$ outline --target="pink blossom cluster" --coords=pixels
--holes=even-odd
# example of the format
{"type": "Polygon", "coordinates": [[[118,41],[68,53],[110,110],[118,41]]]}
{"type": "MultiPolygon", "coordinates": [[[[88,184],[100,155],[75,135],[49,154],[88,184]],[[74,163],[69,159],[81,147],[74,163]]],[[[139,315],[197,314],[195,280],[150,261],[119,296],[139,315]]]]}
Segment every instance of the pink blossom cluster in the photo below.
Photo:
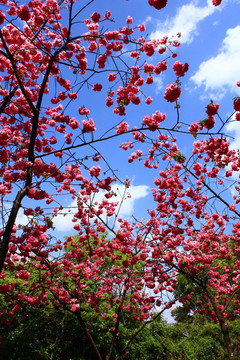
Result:
{"type": "Polygon", "coordinates": [[[164,98],[169,102],[176,102],[179,98],[181,94],[181,89],[178,85],[177,83],[172,83],[174,84],[167,85],[164,95],[164,98]]]}

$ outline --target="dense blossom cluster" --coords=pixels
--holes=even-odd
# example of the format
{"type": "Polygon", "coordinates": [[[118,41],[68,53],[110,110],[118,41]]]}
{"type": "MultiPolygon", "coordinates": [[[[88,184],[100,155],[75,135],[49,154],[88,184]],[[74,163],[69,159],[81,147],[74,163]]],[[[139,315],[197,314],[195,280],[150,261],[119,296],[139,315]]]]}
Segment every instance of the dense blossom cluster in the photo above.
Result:
{"type": "Polygon", "coordinates": [[[166,90],[164,94],[164,98],[169,102],[176,102],[179,98],[181,94],[181,89],[178,85],[177,83],[173,83],[175,84],[167,85],[167,86],[166,90]]]}
{"type": "Polygon", "coordinates": [[[155,9],[159,10],[163,8],[167,5],[167,0],[148,0],[149,5],[153,6],[155,9]]]}
{"type": "Polygon", "coordinates": [[[212,0],[213,5],[215,6],[219,6],[221,4],[222,0],[212,0]]]}

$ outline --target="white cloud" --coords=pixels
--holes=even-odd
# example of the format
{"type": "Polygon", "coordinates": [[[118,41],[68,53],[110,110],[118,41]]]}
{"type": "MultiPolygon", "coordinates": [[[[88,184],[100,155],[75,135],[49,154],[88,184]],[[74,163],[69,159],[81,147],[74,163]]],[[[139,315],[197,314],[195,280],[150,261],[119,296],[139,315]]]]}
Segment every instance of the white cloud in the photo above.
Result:
{"type": "Polygon", "coordinates": [[[30,219],[32,219],[32,216],[28,216],[24,215],[23,209],[21,208],[20,208],[17,216],[16,221],[17,226],[20,225],[24,226],[28,224],[30,219]]]}
{"type": "MultiPolygon", "coordinates": [[[[131,196],[132,197],[126,197],[126,199],[124,200],[120,209],[119,216],[122,217],[127,217],[131,216],[134,212],[134,209],[135,201],[139,199],[144,198],[149,194],[149,187],[145,185],[141,185],[137,186],[132,185],[127,191],[131,196]]],[[[113,200],[120,203],[121,200],[123,195],[125,186],[123,185],[117,186],[119,185],[115,185],[111,188],[115,193],[116,191],[117,197],[113,200]]]]}
{"type": "Polygon", "coordinates": [[[157,77],[155,75],[154,79],[155,89],[156,95],[158,95],[164,87],[163,77],[162,73],[161,75],[157,77]]]}
{"type": "Polygon", "coordinates": [[[239,88],[236,87],[236,83],[240,78],[240,68],[239,64],[240,54],[240,49],[239,45],[240,41],[240,26],[236,26],[235,28],[228,29],[224,40],[219,52],[216,57],[212,57],[208,60],[200,64],[199,68],[195,75],[191,77],[191,80],[194,81],[197,86],[203,85],[205,87],[205,91],[209,90],[215,93],[215,97],[221,98],[228,91],[239,91],[239,95],[240,93],[239,88]]]}
{"type": "Polygon", "coordinates": [[[182,35],[180,39],[180,43],[191,43],[196,35],[198,34],[198,23],[213,13],[217,9],[213,6],[211,1],[208,1],[208,4],[205,6],[198,6],[196,0],[188,4],[184,5],[177,10],[177,14],[173,17],[169,18],[163,23],[159,21],[157,24],[157,28],[158,30],[151,34],[151,38],[161,38],[164,36],[168,35],[169,37],[174,36],[178,33],[181,32],[182,35]]]}
{"type": "MultiPolygon", "coordinates": [[[[20,208],[17,215],[15,223],[16,225],[17,226],[22,225],[20,226],[25,226],[29,224],[29,222],[34,218],[31,216],[26,216],[24,213],[24,212],[23,208],[20,208]]],[[[10,214],[11,208],[10,204],[9,203],[5,203],[3,208],[1,208],[1,212],[3,212],[4,222],[5,226],[10,214]]],[[[2,218],[0,221],[0,226],[3,227],[2,218]]]]}
{"type": "Polygon", "coordinates": [[[231,140],[230,148],[235,150],[240,149],[240,128],[239,123],[238,121],[234,121],[234,118],[229,122],[226,129],[227,129],[227,133],[231,132],[231,135],[234,134],[234,140],[231,140]]]}
{"type": "MultiPolygon", "coordinates": [[[[230,143],[230,149],[232,149],[236,150],[240,149],[240,129],[239,122],[237,121],[235,121],[235,116],[232,116],[231,120],[227,125],[226,129],[228,134],[229,134],[232,136],[234,136],[234,138],[230,143]]],[[[240,172],[238,171],[234,171],[232,175],[232,179],[236,180],[234,181],[239,181],[240,176],[240,172]]],[[[234,185],[229,188],[232,195],[233,196],[237,195],[238,193],[234,185]]],[[[231,168],[230,164],[227,168],[229,171],[231,168]]]]}
{"type": "Polygon", "coordinates": [[[74,212],[75,214],[77,211],[77,200],[73,200],[68,206],[63,208],[64,209],[60,211],[57,216],[53,218],[53,225],[56,230],[60,232],[65,232],[65,234],[72,229],[74,224],[73,224],[72,220],[74,216],[74,212]]]}
{"type": "MultiPolygon", "coordinates": [[[[119,217],[129,217],[134,214],[135,201],[139,199],[145,198],[149,193],[149,187],[145,185],[141,185],[137,186],[131,185],[125,194],[125,185],[112,185],[112,191],[117,195],[108,200],[114,202],[118,202],[121,206],[119,212],[119,217]],[[121,205],[122,196],[126,196],[124,200],[121,205]],[[132,197],[127,197],[129,193],[132,197]]],[[[68,206],[68,207],[62,210],[57,217],[54,218],[53,223],[57,231],[68,233],[73,227],[72,219],[77,210],[77,200],[73,200],[68,206]]],[[[104,197],[105,191],[101,191],[95,194],[94,198],[94,202],[101,202],[104,197]]]]}

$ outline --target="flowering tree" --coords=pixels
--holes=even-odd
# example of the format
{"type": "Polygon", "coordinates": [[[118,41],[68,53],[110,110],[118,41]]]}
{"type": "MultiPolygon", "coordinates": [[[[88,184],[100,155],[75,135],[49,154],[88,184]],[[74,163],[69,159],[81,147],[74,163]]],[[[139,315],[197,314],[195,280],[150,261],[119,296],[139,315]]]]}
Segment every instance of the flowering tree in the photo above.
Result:
{"type": "MultiPolygon", "coordinates": [[[[0,156],[2,181],[0,185],[2,221],[0,257],[1,281],[0,292],[13,302],[13,312],[1,311],[2,318],[13,318],[24,302],[37,306],[53,304],[75,313],[98,358],[102,359],[84,314],[88,306],[95,311],[96,315],[104,318],[109,325],[112,340],[106,360],[111,358],[124,314],[128,313],[139,324],[138,332],[177,300],[172,297],[179,273],[197,280],[206,272],[209,281],[203,285],[212,307],[213,317],[220,323],[229,357],[231,357],[231,344],[225,319],[239,314],[239,221],[231,221],[228,210],[238,219],[239,188],[231,201],[225,194],[229,182],[225,185],[226,178],[234,183],[233,173],[240,170],[239,153],[230,149],[230,143],[224,136],[224,127],[231,119],[222,120],[218,112],[219,104],[211,102],[206,107],[206,119],[188,124],[181,122],[179,111],[181,94],[181,81],[188,69],[188,65],[174,59],[181,35],[154,40],[144,37],[146,27],[142,24],[135,26],[131,17],[127,17],[124,27],[115,28],[110,10],[102,14],[90,11],[94,0],[84,2],[81,6],[73,1],[35,0],[23,5],[2,0],[0,14],[1,108],[0,156]],[[120,146],[124,150],[135,149],[128,159],[129,164],[141,158],[146,169],[161,169],[152,190],[157,209],[150,210],[148,220],[131,220],[119,218],[119,204],[115,203],[112,185],[116,182],[124,182],[126,189],[122,202],[127,195],[130,181],[117,177],[114,164],[101,147],[114,142],[123,141],[120,146]],[[156,77],[170,68],[174,71],[176,81],[165,86],[164,99],[175,106],[177,120],[168,128],[166,115],[158,110],[142,119],[125,120],[132,106],[147,107],[152,101],[147,90],[156,77]],[[73,220],[73,229],[79,237],[68,236],[64,241],[54,239],[53,220],[62,213],[61,194],[77,200],[73,220]],[[113,109],[114,123],[108,127],[100,118],[91,117],[94,110],[80,103],[84,90],[88,90],[94,109],[98,100],[93,100],[105,90],[107,94],[104,100],[107,108],[113,109]],[[176,137],[181,134],[194,138],[193,155],[186,159],[178,147],[176,137]],[[4,281],[7,270],[13,271],[18,282],[18,290],[15,294],[16,283],[4,281]],[[17,225],[17,216],[21,208],[29,223],[17,225]],[[31,276],[38,269],[40,282],[33,281],[31,276]],[[223,216],[214,210],[216,201],[222,210],[223,216]],[[96,201],[96,194],[105,191],[101,201],[96,201]],[[218,263],[223,257],[226,262],[224,269],[218,263]],[[228,303],[233,300],[234,304],[228,314],[228,303]],[[157,53],[159,58],[156,62],[149,60],[157,53]],[[29,294],[23,289],[30,285],[29,294]]],[[[159,11],[167,5],[167,0],[148,0],[149,4],[159,11]]],[[[232,111],[238,121],[240,112],[240,98],[235,98],[232,111]]],[[[137,333],[132,335],[117,358],[127,350],[137,333]]],[[[220,5],[220,1],[213,1],[214,6],[220,5]]]]}

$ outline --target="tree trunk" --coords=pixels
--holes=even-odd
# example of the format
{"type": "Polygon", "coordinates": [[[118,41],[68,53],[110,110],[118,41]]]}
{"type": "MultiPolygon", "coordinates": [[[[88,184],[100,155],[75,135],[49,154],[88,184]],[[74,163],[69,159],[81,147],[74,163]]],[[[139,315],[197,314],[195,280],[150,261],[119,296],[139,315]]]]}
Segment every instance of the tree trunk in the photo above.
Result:
{"type": "Polygon", "coordinates": [[[78,308],[75,312],[75,314],[77,317],[80,324],[91,344],[96,356],[96,360],[102,360],[102,357],[91,335],[82,318],[81,313],[79,309],[78,308]]]}
{"type": "Polygon", "coordinates": [[[226,320],[222,315],[218,308],[213,296],[214,295],[212,295],[208,293],[209,298],[212,305],[215,313],[219,322],[224,341],[225,350],[227,357],[229,360],[233,360],[234,359],[234,355],[232,349],[232,344],[229,332],[229,329],[227,325],[226,324],[226,320]]]}

